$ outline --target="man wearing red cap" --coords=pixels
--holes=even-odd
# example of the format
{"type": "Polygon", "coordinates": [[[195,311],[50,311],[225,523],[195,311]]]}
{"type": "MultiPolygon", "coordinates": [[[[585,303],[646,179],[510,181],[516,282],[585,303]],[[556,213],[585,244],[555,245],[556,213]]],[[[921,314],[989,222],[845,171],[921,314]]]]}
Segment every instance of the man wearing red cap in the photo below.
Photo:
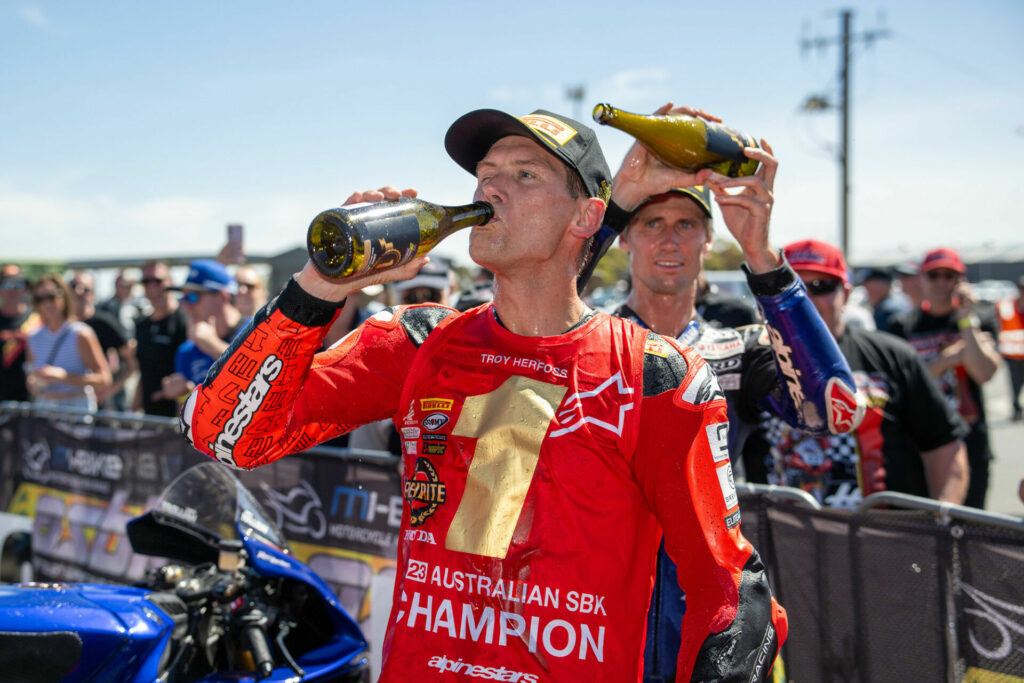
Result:
{"type": "Polygon", "coordinates": [[[909,341],[926,363],[929,372],[952,407],[957,410],[970,430],[965,439],[970,470],[970,483],[965,504],[973,507],[984,508],[989,479],[989,463],[992,458],[981,385],[993,378],[1001,360],[993,341],[998,332],[994,317],[976,308],[976,301],[966,277],[966,268],[958,253],[951,248],[938,248],[927,253],[920,266],[924,299],[919,307],[890,321],[889,331],[909,341]]]}
{"type": "Polygon", "coordinates": [[[753,472],[763,463],[769,482],[806,489],[822,503],[835,507],[854,507],[865,495],[886,489],[960,504],[966,492],[966,459],[961,439],[967,429],[944,401],[921,360],[906,343],[889,335],[847,325],[842,313],[851,289],[845,260],[839,248],[816,240],[805,240],[785,246],[785,254],[850,365],[859,391],[865,395],[868,408],[861,424],[854,433],[817,437],[793,428],[775,415],[767,420],[768,448],[753,441],[743,454],[753,472]]]}

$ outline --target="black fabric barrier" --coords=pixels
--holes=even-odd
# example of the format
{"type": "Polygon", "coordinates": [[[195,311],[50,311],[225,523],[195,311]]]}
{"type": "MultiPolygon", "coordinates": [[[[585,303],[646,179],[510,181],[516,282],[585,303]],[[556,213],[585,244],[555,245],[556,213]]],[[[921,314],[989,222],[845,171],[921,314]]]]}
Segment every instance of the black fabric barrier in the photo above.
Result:
{"type": "Polygon", "coordinates": [[[783,651],[784,680],[834,682],[966,681],[973,683],[1010,683],[1024,680],[1024,533],[981,523],[938,519],[933,513],[911,510],[873,510],[867,513],[838,510],[814,510],[791,503],[774,502],[764,495],[741,492],[742,531],[765,558],[773,588],[789,616],[790,635],[783,651]]]}
{"type": "MultiPolygon", "coordinates": [[[[207,460],[187,443],[170,421],[163,424],[97,418],[89,422],[0,409],[0,510],[33,517],[32,560],[36,580],[110,582],[132,582],[142,578],[147,567],[160,564],[161,560],[134,554],[125,536],[125,522],[149,509],[168,483],[188,467],[207,460]]],[[[371,613],[370,586],[389,590],[393,580],[402,503],[396,460],[379,459],[369,462],[357,458],[327,455],[314,449],[251,471],[235,472],[277,521],[296,555],[332,585],[344,607],[364,624],[371,613]]]]}

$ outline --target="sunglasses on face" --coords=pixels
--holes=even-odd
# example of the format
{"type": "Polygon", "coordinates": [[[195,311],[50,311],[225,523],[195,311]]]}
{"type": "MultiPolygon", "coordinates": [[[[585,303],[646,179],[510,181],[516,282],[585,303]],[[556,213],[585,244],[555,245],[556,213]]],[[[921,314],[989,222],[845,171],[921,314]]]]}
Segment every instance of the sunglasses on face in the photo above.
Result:
{"type": "Polygon", "coordinates": [[[418,288],[405,291],[401,298],[403,304],[409,305],[426,302],[435,302],[439,300],[441,293],[437,290],[426,288],[418,288]]]}
{"type": "Polygon", "coordinates": [[[926,273],[926,277],[930,280],[954,280],[958,278],[958,274],[952,271],[934,270],[926,273]]]}
{"type": "Polygon", "coordinates": [[[191,305],[197,304],[202,295],[214,293],[209,291],[200,291],[192,290],[184,293],[181,298],[181,302],[191,305]]]}
{"type": "Polygon", "coordinates": [[[39,294],[33,295],[33,301],[38,304],[39,303],[43,303],[53,301],[58,298],[58,294],[54,293],[43,293],[39,294]]]}
{"type": "Polygon", "coordinates": [[[840,280],[832,279],[814,279],[816,280],[804,281],[806,287],[809,294],[813,296],[820,296],[829,295],[835,292],[842,284],[840,280]]]}
{"type": "Polygon", "coordinates": [[[156,285],[163,285],[165,280],[158,278],[142,278],[140,281],[143,286],[156,285]]]}

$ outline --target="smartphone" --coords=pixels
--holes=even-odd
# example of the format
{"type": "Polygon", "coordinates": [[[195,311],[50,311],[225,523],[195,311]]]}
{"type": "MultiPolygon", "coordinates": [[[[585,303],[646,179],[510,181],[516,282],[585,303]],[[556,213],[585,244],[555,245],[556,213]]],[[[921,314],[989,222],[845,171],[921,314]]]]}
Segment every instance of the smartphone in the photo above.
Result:
{"type": "Polygon", "coordinates": [[[231,249],[236,253],[241,253],[243,240],[243,224],[227,224],[227,239],[231,249]]]}

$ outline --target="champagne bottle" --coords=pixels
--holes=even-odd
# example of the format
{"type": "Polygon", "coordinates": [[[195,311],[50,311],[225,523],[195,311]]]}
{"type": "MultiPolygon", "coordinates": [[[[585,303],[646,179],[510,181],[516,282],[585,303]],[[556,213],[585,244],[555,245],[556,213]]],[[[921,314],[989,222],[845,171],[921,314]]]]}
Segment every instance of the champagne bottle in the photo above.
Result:
{"type": "Polygon", "coordinates": [[[593,111],[593,117],[596,122],[617,128],[635,137],[660,159],[671,166],[690,171],[708,168],[731,177],[752,175],[760,163],[743,155],[743,148],[759,146],[752,137],[728,127],[684,114],[643,115],[624,111],[607,104],[598,104],[593,111]]]}
{"type": "Polygon", "coordinates": [[[493,215],[493,207],[485,202],[450,207],[433,204],[419,199],[404,198],[376,203],[360,203],[323,211],[312,220],[307,233],[307,250],[312,262],[319,272],[331,278],[347,278],[400,266],[428,252],[447,236],[460,229],[489,222],[493,215]]]}

